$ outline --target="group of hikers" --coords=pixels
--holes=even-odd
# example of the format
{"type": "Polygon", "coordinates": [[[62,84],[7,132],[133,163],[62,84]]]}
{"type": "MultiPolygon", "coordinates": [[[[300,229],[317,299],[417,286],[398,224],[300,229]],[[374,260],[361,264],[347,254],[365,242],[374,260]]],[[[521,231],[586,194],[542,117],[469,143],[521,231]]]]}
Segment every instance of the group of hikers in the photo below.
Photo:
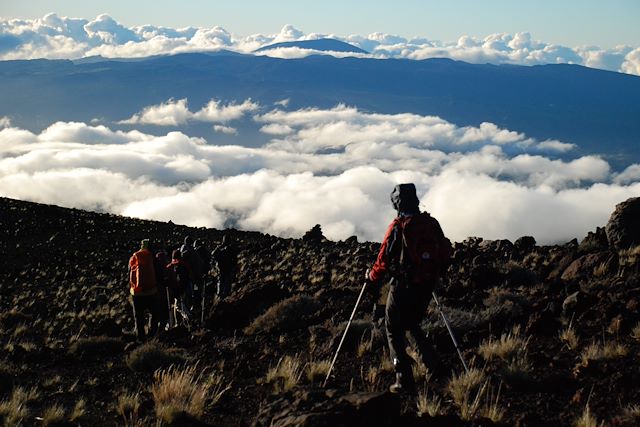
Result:
{"type": "Polygon", "coordinates": [[[200,311],[200,321],[204,322],[204,314],[207,295],[207,286],[215,285],[215,294],[218,299],[223,299],[230,294],[235,273],[238,251],[228,235],[224,235],[221,243],[210,253],[203,241],[186,235],[182,246],[172,250],[170,260],[167,249],[153,250],[150,239],[143,239],[138,250],[129,259],[129,287],[134,314],[135,328],[138,339],[142,341],[148,336],[153,336],[159,331],[175,326],[179,319],[189,328],[194,321],[194,312],[200,311]],[[145,312],[150,312],[150,322],[148,335],[145,331],[145,312]],[[210,279],[217,277],[215,283],[210,279]]]}
{"type": "MultiPolygon", "coordinates": [[[[434,288],[448,268],[451,255],[451,243],[445,236],[437,220],[419,209],[419,201],[414,184],[399,184],[391,192],[391,201],[398,214],[388,227],[374,265],[366,271],[363,291],[367,288],[375,293],[379,292],[381,282],[386,278],[390,283],[385,312],[385,322],[388,344],[397,380],[389,389],[394,393],[404,392],[415,395],[416,387],[412,373],[412,360],[407,354],[405,333],[410,333],[415,342],[420,359],[436,376],[441,367],[434,349],[420,325],[425,316],[434,288]]],[[[131,278],[130,283],[137,331],[139,337],[144,337],[144,323],[142,313],[147,309],[153,313],[154,307],[170,304],[173,299],[179,298],[181,312],[186,319],[190,318],[191,304],[204,283],[202,274],[210,268],[209,262],[216,262],[219,269],[217,295],[222,298],[229,293],[237,252],[225,242],[212,253],[209,261],[201,242],[187,237],[182,248],[173,251],[172,260],[167,262],[166,255],[161,251],[153,255],[149,248],[149,240],[143,240],[141,250],[135,253],[130,260],[131,278]],[[148,281],[158,285],[148,289],[139,285],[148,281]],[[170,302],[163,302],[163,285],[170,302]],[[203,264],[198,265],[197,256],[203,264]]],[[[150,333],[167,325],[167,318],[159,317],[150,333]]]]}

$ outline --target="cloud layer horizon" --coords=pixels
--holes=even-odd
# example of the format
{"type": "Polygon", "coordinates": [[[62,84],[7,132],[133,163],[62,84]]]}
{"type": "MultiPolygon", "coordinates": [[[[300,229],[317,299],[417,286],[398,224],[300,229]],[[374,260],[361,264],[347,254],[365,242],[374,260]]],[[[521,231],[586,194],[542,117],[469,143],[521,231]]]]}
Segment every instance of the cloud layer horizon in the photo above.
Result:
{"type": "Polygon", "coordinates": [[[99,125],[76,122],[56,122],[38,134],[11,126],[9,118],[0,118],[0,196],[191,225],[219,228],[230,227],[259,231],[285,237],[299,237],[317,223],[321,225],[327,238],[341,240],[356,234],[361,240],[379,241],[394,214],[388,197],[395,183],[415,182],[423,207],[439,219],[448,237],[459,242],[469,236],[514,239],[531,234],[542,244],[562,243],[583,236],[605,223],[617,203],[640,194],[640,165],[634,164],[618,174],[599,156],[582,156],[570,161],[558,160],[554,154],[569,152],[576,147],[556,140],[539,141],[488,122],[476,127],[459,127],[438,117],[413,114],[377,114],[342,105],[329,109],[286,110],[287,100],[266,107],[250,100],[226,104],[214,99],[197,111],[190,111],[187,98],[149,106],[116,124],[99,125]],[[179,125],[193,121],[205,123],[238,143],[223,145],[188,135],[179,125]],[[249,119],[269,141],[260,147],[246,147],[235,123],[249,119]],[[135,128],[141,125],[154,125],[157,135],[135,128]]]}
{"type": "Polygon", "coordinates": [[[188,27],[179,29],[150,25],[127,27],[107,14],[100,15],[94,19],[69,18],[52,13],[37,19],[22,19],[0,18],[0,60],[45,58],[50,59],[75,59],[92,56],[115,57],[125,58],[189,52],[214,51],[225,49],[247,54],[273,43],[331,38],[347,42],[370,52],[366,55],[340,52],[321,52],[309,49],[291,48],[270,50],[259,53],[282,58],[298,58],[314,54],[328,54],[340,57],[347,56],[359,56],[383,59],[388,58],[399,58],[419,60],[430,58],[448,58],[474,63],[531,65],[567,63],[631,74],[640,75],[640,47],[623,45],[608,49],[592,46],[567,47],[533,39],[530,33],[520,32],[515,34],[497,33],[478,38],[463,35],[456,41],[444,42],[421,37],[411,39],[383,33],[372,33],[366,36],[311,33],[307,34],[291,25],[285,25],[279,33],[267,35],[257,34],[246,36],[235,35],[221,27],[204,28],[188,27]]]}

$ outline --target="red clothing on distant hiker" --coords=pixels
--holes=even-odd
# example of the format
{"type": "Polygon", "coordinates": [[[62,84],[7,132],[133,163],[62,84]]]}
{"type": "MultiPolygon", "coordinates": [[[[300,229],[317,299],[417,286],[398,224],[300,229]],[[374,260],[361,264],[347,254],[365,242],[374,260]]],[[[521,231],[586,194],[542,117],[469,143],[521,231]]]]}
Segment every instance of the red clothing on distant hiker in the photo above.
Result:
{"type": "Polygon", "coordinates": [[[156,293],[156,281],[154,261],[154,256],[150,250],[146,249],[141,249],[132,255],[129,261],[130,273],[130,291],[131,295],[150,295],[156,293]]]}

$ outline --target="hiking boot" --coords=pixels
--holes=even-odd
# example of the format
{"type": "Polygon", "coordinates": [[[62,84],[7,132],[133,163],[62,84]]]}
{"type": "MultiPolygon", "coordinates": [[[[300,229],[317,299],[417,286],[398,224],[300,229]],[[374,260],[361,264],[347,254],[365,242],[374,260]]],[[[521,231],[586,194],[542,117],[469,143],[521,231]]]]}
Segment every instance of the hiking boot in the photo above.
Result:
{"type": "Polygon", "coordinates": [[[402,393],[406,393],[410,395],[416,395],[417,393],[416,389],[415,384],[412,377],[406,377],[409,379],[405,379],[402,373],[396,373],[396,382],[389,387],[390,392],[395,394],[402,393]]]}

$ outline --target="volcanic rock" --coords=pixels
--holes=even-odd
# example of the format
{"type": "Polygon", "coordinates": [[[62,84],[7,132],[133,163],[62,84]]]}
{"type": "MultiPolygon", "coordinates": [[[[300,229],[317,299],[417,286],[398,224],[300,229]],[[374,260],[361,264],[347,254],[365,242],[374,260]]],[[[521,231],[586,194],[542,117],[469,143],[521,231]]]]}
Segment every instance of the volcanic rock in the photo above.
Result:
{"type": "Polygon", "coordinates": [[[609,244],[617,249],[627,249],[633,246],[640,244],[640,197],[631,198],[617,205],[606,226],[606,233],[609,244]]]}

